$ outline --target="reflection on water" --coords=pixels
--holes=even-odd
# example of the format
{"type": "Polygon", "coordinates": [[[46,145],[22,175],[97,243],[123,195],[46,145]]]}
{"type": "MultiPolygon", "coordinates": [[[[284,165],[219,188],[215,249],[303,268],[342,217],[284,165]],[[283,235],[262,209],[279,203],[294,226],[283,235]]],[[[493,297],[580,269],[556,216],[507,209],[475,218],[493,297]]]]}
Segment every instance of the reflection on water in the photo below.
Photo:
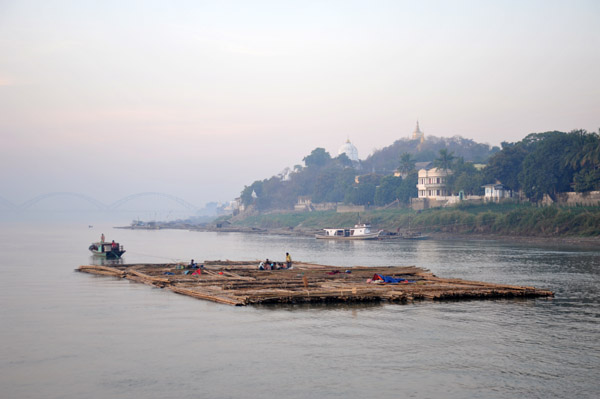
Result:
{"type": "Polygon", "coordinates": [[[336,302],[329,303],[310,303],[288,304],[263,304],[255,305],[254,308],[275,311],[311,311],[315,310],[338,311],[346,311],[350,310],[354,312],[364,309],[374,309],[383,307],[385,303],[379,302],[344,303],[336,302]]]}
{"type": "Polygon", "coordinates": [[[147,231],[111,230],[106,226],[91,229],[85,226],[15,227],[0,229],[0,339],[0,382],[3,397],[85,398],[244,397],[335,398],[396,397],[495,398],[520,397],[594,397],[600,388],[600,344],[598,326],[600,315],[599,251],[477,241],[424,241],[334,242],[305,237],[222,234],[167,230],[147,231]],[[414,304],[338,304],[268,305],[240,308],[202,301],[121,279],[98,277],[72,272],[79,264],[114,264],[112,260],[90,258],[86,247],[103,231],[129,248],[124,258],[116,262],[134,263],[197,259],[282,260],[288,251],[293,259],[345,267],[356,266],[415,265],[425,267],[437,275],[503,283],[531,285],[556,291],[556,297],[549,300],[504,300],[418,303],[414,304]]]}
{"type": "Polygon", "coordinates": [[[116,265],[120,265],[124,264],[124,260],[123,258],[111,259],[107,259],[106,257],[96,256],[90,256],[89,259],[89,264],[92,265],[100,265],[107,266],[116,265]]]}

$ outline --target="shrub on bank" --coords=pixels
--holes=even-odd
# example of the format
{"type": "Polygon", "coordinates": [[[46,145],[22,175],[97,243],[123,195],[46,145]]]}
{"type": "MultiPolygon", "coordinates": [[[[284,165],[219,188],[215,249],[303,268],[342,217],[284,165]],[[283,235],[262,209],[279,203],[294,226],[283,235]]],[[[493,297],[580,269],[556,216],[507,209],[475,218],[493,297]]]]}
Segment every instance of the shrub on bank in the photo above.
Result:
{"type": "Polygon", "coordinates": [[[469,205],[446,208],[438,208],[417,212],[407,209],[399,209],[368,211],[363,213],[338,213],[332,211],[275,213],[250,216],[242,220],[234,222],[234,225],[264,228],[293,228],[316,229],[335,227],[351,227],[360,220],[371,222],[374,228],[390,230],[416,228],[423,231],[453,233],[488,233],[508,235],[555,236],[600,236],[600,207],[560,207],[556,206],[538,207],[527,204],[493,204],[469,205]]]}

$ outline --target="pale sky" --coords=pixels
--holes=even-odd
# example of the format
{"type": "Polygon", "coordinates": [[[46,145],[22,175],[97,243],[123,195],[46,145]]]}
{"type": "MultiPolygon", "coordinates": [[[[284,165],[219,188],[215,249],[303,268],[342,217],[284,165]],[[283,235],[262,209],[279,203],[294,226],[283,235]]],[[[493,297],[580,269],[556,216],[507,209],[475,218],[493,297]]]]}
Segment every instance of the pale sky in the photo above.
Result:
{"type": "Polygon", "coordinates": [[[306,1],[0,1],[0,196],[17,203],[47,192],[66,191],[82,193],[108,203],[135,192],[156,191],[178,196],[194,204],[233,199],[254,180],[266,178],[298,163],[316,147],[324,147],[334,156],[348,137],[358,147],[360,159],[412,132],[417,118],[425,134],[446,137],[457,135],[498,146],[501,141],[517,141],[534,131],[585,129],[598,132],[600,119],[600,1],[306,1]]]}

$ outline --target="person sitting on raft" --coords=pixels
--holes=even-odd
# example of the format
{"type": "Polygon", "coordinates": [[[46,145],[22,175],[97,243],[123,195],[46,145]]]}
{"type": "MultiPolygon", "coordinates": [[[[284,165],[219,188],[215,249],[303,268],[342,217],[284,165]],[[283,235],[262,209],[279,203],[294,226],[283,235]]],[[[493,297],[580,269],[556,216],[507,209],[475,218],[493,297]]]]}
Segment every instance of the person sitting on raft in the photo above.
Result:
{"type": "Polygon", "coordinates": [[[197,268],[197,264],[194,261],[194,259],[191,259],[189,266],[189,268],[197,268]]]}
{"type": "Polygon", "coordinates": [[[263,262],[262,260],[259,265],[259,270],[272,270],[271,263],[271,262],[267,257],[266,260],[263,262]]]}

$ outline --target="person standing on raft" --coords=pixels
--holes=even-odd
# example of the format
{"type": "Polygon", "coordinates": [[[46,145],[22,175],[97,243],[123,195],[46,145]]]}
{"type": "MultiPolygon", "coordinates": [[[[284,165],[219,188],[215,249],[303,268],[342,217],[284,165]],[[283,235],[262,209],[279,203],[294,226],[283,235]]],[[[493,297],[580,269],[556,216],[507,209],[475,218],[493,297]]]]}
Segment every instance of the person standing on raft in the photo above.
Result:
{"type": "Polygon", "coordinates": [[[103,233],[101,235],[101,243],[104,243],[105,239],[105,237],[103,233]]]}
{"type": "Polygon", "coordinates": [[[287,269],[291,269],[292,267],[292,259],[289,253],[286,252],[286,267],[287,269]]]}

